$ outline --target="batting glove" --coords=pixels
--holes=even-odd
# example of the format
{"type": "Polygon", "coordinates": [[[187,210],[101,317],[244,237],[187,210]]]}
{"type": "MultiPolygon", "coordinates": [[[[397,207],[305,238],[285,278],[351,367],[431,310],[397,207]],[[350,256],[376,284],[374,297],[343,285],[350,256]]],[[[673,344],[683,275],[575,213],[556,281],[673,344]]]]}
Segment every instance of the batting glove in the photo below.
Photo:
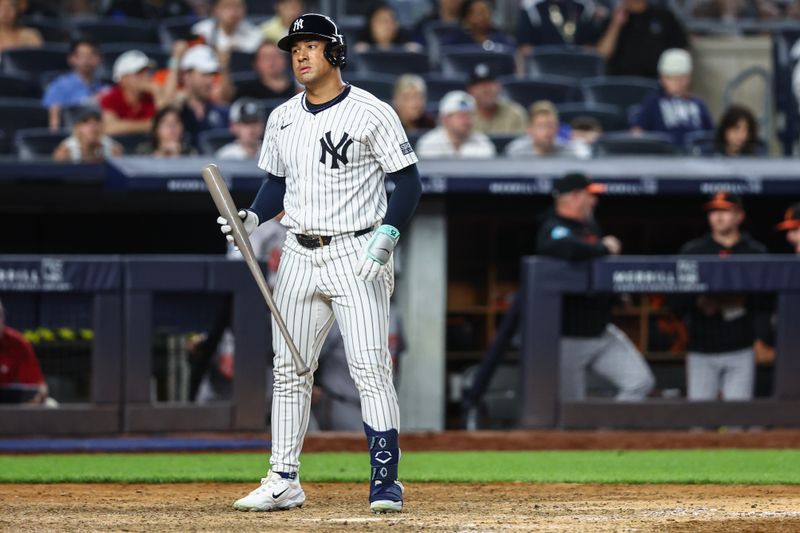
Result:
{"type": "Polygon", "coordinates": [[[356,266],[355,271],[356,275],[361,279],[365,281],[373,281],[378,275],[384,265],[388,262],[395,247],[399,239],[400,233],[398,229],[390,225],[384,224],[377,229],[363,251],[362,256],[356,266]]]}
{"type": "MultiPolygon", "coordinates": [[[[243,209],[238,211],[238,215],[242,220],[244,228],[249,236],[259,225],[259,218],[257,214],[250,210],[243,209]]],[[[232,232],[232,228],[228,223],[227,219],[221,216],[217,218],[217,223],[221,225],[221,231],[225,236],[228,242],[234,243],[234,238],[232,232]]]]}

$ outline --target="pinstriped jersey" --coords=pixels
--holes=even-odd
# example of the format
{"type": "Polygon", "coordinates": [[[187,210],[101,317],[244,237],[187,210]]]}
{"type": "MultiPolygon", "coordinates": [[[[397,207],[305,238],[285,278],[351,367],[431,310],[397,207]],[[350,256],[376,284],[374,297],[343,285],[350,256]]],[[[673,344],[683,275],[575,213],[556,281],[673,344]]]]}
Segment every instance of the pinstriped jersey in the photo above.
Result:
{"type": "Polygon", "coordinates": [[[352,232],[371,227],[381,222],[386,212],[387,201],[384,183],[385,173],[396,172],[418,161],[397,116],[391,107],[360,88],[348,85],[340,100],[315,112],[309,110],[304,93],[297,95],[274,110],[268,119],[258,165],[262,169],[277,176],[286,178],[285,215],[281,222],[295,233],[315,235],[333,235],[352,232]]]}

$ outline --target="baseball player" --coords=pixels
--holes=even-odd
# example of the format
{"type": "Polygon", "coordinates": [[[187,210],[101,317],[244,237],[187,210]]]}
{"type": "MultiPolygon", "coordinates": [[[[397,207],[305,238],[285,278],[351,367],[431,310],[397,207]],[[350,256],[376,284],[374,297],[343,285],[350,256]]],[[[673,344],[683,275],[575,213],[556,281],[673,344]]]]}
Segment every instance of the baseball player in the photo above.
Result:
{"type": "MultiPolygon", "coordinates": [[[[590,368],[610,381],[618,388],[616,400],[643,400],[655,384],[653,375],[643,357],[624,333],[611,322],[611,297],[604,295],[567,295],[563,301],[562,337],[560,343],[560,395],[563,400],[583,400],[586,394],[586,372],[590,368]]],[[[606,190],[604,185],[592,182],[583,174],[573,173],[560,178],[553,184],[554,208],[541,226],[537,241],[537,254],[569,260],[584,260],[621,253],[621,243],[616,237],[609,235],[604,236],[593,216],[598,194],[606,190]]]]}
{"type": "Polygon", "coordinates": [[[785,213],[783,221],[776,225],[776,230],[781,231],[786,231],[786,239],[796,254],[800,254],[800,203],[796,203],[789,207],[785,213]]]}
{"type": "MultiPolygon", "coordinates": [[[[347,61],[345,41],[333,20],[320,14],[304,14],[295,20],[278,46],[291,55],[292,70],[305,90],[277,108],[269,116],[258,164],[268,175],[250,208],[238,212],[248,233],[285,210],[281,223],[288,229],[274,290],[276,304],[297,347],[312,371],[317,367],[319,351],[335,318],[341,329],[351,374],[358,389],[372,467],[369,501],[373,512],[397,512],[403,509],[403,487],[397,479],[399,454],[399,411],[388,346],[389,298],[393,288],[392,253],[403,229],[415,210],[421,191],[416,157],[393,109],[362,89],[342,82],[341,71],[347,61]],[[395,181],[395,190],[387,203],[384,182],[385,176],[395,181]]],[[[295,375],[290,351],[273,321],[274,367],[271,468],[259,487],[233,504],[237,510],[264,511],[300,507],[306,499],[298,477],[300,453],[309,418],[312,377],[295,375]]],[[[233,240],[226,220],[218,219],[227,238],[233,240]]]]}

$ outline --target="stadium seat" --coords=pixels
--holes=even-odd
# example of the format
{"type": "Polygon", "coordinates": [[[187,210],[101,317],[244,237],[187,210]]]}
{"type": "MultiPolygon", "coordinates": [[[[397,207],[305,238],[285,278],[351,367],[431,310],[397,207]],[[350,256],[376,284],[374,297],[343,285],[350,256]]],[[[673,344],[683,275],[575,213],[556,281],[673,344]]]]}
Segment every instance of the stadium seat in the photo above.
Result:
{"type": "Polygon", "coordinates": [[[240,51],[233,51],[231,53],[229,69],[232,74],[245,73],[249,73],[254,72],[253,68],[254,54],[240,51]]]}
{"type": "Polygon", "coordinates": [[[0,62],[3,72],[25,76],[38,77],[49,71],[66,71],[70,70],[67,60],[68,47],[63,44],[46,44],[40,48],[20,48],[8,49],[4,51],[0,62]]]}
{"type": "Polygon", "coordinates": [[[149,140],[149,135],[142,133],[133,133],[129,134],[114,135],[113,139],[123,146],[124,154],[132,155],[136,153],[136,150],[139,145],[149,140]]]}
{"type": "Polygon", "coordinates": [[[48,110],[41,106],[40,101],[36,99],[20,98],[0,98],[0,127],[4,132],[8,141],[12,141],[17,130],[33,128],[44,128],[48,127],[49,121],[48,110]]]}
{"type": "Polygon", "coordinates": [[[455,46],[453,47],[445,47],[442,51],[441,64],[443,73],[449,75],[469,75],[477,64],[483,63],[488,65],[495,76],[513,75],[516,68],[514,56],[511,52],[493,51],[487,51],[475,46],[455,46]]]}
{"type": "Polygon", "coordinates": [[[436,103],[447,93],[454,90],[465,90],[467,81],[466,76],[446,76],[439,74],[429,74],[424,77],[427,87],[427,99],[429,103],[436,103]]]}
{"type": "MultiPolygon", "coordinates": [[[[711,130],[709,131],[700,131],[688,133],[684,137],[686,151],[689,155],[698,156],[706,156],[715,154],[716,148],[715,143],[716,135],[716,131],[711,130]]],[[[757,143],[754,156],[758,156],[767,155],[767,145],[760,139],[757,143]]]]}
{"type": "Polygon", "coordinates": [[[221,128],[219,129],[209,130],[199,133],[199,143],[202,154],[212,156],[222,147],[229,143],[235,141],[235,136],[226,128],[221,128]]]}
{"type": "Polygon", "coordinates": [[[0,155],[9,153],[9,148],[8,144],[7,137],[4,132],[0,129],[0,155]]]}
{"type": "Polygon", "coordinates": [[[51,159],[53,152],[63,139],[70,135],[69,130],[53,131],[46,128],[35,128],[18,130],[15,136],[15,145],[17,157],[21,160],[29,161],[40,159],[51,159]]]}
{"type": "Polygon", "coordinates": [[[516,138],[521,136],[523,134],[517,133],[511,134],[490,134],[489,138],[492,142],[496,148],[497,154],[503,154],[507,145],[516,138]]]}
{"type": "Polygon", "coordinates": [[[498,79],[509,97],[527,109],[534,102],[540,100],[548,100],[555,104],[577,101],[581,101],[581,94],[578,84],[569,78],[558,76],[541,76],[536,79],[526,79],[509,76],[498,79]]]}
{"type": "Polygon", "coordinates": [[[397,76],[408,73],[419,74],[425,74],[430,70],[429,61],[427,55],[420,53],[403,50],[389,50],[385,51],[371,51],[365,52],[359,55],[358,64],[358,72],[372,74],[373,73],[393,75],[397,76]]]}
{"type": "Polygon", "coordinates": [[[100,51],[102,55],[102,68],[100,74],[101,77],[111,79],[113,70],[113,65],[117,58],[124,53],[130,50],[138,50],[142,52],[155,62],[157,68],[166,68],[169,59],[169,55],[161,49],[160,45],[155,45],[151,43],[131,42],[120,42],[100,45],[100,51]]]}
{"type": "Polygon", "coordinates": [[[350,83],[371,93],[378,98],[386,102],[391,102],[393,94],[394,77],[383,74],[365,74],[349,72],[346,69],[342,74],[345,81],[350,83]]]}
{"type": "Polygon", "coordinates": [[[637,134],[626,132],[616,132],[602,135],[595,145],[595,155],[677,155],[683,151],[673,143],[670,135],[662,133],[648,132],[637,134]]]}
{"type": "Polygon", "coordinates": [[[605,69],[605,59],[596,52],[572,47],[544,46],[536,47],[533,53],[525,57],[526,76],[533,77],[541,75],[556,75],[568,77],[579,80],[585,78],[595,77],[604,75],[605,69]]]}
{"type": "Polygon", "coordinates": [[[649,95],[659,89],[659,85],[657,81],[647,78],[628,76],[604,76],[581,81],[585,100],[589,102],[601,103],[617,105],[627,110],[632,106],[638,105],[649,95]]]}
{"type": "Polygon", "coordinates": [[[32,81],[29,78],[18,75],[10,74],[0,74],[0,97],[36,98],[40,98],[43,93],[39,84],[32,81]]]}
{"type": "Polygon", "coordinates": [[[588,116],[596,119],[601,125],[604,131],[619,131],[626,130],[628,126],[627,118],[622,109],[618,106],[608,104],[586,103],[566,103],[557,106],[561,123],[566,124],[570,123],[575,118],[581,116],[588,116]]]}
{"type": "Polygon", "coordinates": [[[41,34],[45,43],[68,43],[71,39],[71,27],[67,19],[57,18],[52,19],[46,18],[37,17],[33,18],[25,18],[24,25],[35,29],[41,34]]]}
{"type": "Polygon", "coordinates": [[[167,51],[171,51],[176,40],[192,40],[194,36],[191,31],[192,26],[198,21],[198,17],[174,17],[161,20],[158,30],[158,36],[163,50],[167,51]]]}
{"type": "Polygon", "coordinates": [[[448,37],[454,31],[460,27],[456,24],[437,21],[427,23],[424,27],[423,32],[426,43],[426,47],[431,65],[439,65],[441,61],[442,51],[443,46],[442,41],[448,37]]]}
{"type": "Polygon", "coordinates": [[[143,43],[158,44],[157,27],[153,24],[148,22],[136,20],[101,19],[97,20],[85,20],[77,22],[74,27],[73,37],[88,37],[100,44],[107,43],[143,43]]]}

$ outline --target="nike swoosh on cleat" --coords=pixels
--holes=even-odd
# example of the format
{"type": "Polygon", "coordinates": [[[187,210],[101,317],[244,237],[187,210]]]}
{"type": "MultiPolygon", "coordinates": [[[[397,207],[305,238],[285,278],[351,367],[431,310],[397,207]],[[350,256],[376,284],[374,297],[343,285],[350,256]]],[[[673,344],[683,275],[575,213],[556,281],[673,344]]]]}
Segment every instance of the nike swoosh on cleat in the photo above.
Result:
{"type": "Polygon", "coordinates": [[[288,487],[285,489],[278,494],[272,493],[273,500],[278,498],[285,493],[288,489],[288,487]]]}

